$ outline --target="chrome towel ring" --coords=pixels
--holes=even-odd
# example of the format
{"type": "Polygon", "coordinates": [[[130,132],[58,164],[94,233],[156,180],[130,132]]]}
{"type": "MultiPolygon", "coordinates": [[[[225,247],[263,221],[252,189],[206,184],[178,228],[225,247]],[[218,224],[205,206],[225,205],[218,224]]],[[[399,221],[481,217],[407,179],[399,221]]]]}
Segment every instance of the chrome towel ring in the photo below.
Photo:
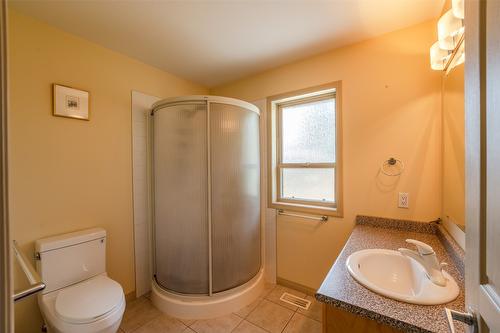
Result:
{"type": "Polygon", "coordinates": [[[384,161],[381,166],[381,171],[384,175],[391,176],[398,176],[402,174],[405,168],[405,166],[403,162],[399,159],[398,159],[391,157],[389,159],[384,161]]]}

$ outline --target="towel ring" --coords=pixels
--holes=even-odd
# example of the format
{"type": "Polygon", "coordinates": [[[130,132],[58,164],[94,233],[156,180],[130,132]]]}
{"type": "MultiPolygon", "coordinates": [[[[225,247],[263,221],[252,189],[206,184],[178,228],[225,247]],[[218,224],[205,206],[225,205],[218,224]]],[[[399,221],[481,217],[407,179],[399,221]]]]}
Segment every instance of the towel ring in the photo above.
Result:
{"type": "Polygon", "coordinates": [[[398,176],[402,174],[405,168],[404,163],[400,160],[392,157],[382,163],[381,167],[381,171],[384,175],[391,176],[398,176]],[[388,171],[392,168],[397,168],[398,164],[399,165],[398,170],[400,171],[392,172],[388,171]]]}

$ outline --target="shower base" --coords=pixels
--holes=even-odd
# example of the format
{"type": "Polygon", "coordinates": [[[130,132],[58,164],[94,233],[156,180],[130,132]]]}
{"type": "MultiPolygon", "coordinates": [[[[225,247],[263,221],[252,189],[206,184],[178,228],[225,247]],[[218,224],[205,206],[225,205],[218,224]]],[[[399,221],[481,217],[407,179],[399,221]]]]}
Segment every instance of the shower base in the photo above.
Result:
{"type": "Polygon", "coordinates": [[[226,315],[235,311],[249,304],[258,298],[264,287],[263,269],[261,269],[254,278],[244,284],[233,289],[207,296],[203,296],[183,295],[170,292],[163,289],[153,279],[152,284],[152,288],[151,299],[154,305],[161,311],[171,316],[183,319],[207,319],[226,315]]]}

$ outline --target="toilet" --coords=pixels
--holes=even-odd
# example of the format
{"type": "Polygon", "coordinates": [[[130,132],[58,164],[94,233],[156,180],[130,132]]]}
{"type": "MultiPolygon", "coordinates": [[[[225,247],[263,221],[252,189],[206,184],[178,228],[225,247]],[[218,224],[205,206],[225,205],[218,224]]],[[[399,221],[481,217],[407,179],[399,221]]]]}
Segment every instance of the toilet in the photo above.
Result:
{"type": "Polygon", "coordinates": [[[118,330],[126,305],[123,290],[120,284],[108,277],[106,273],[106,232],[102,227],[37,240],[35,244],[37,269],[46,287],[38,297],[38,303],[49,333],[114,333],[118,330]]]}

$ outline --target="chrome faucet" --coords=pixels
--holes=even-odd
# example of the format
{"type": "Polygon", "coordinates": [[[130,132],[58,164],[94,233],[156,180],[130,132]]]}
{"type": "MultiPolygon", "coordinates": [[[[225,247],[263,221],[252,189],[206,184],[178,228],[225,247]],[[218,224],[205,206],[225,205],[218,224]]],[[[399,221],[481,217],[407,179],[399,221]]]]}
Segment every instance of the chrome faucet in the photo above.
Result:
{"type": "Polygon", "coordinates": [[[410,250],[405,248],[399,248],[398,251],[403,255],[411,258],[417,261],[421,265],[422,265],[429,279],[435,284],[441,286],[446,286],[447,280],[442,273],[442,269],[447,263],[439,263],[439,262],[433,249],[430,245],[420,241],[412,239],[406,239],[406,242],[415,245],[417,249],[417,251],[410,250]]]}

